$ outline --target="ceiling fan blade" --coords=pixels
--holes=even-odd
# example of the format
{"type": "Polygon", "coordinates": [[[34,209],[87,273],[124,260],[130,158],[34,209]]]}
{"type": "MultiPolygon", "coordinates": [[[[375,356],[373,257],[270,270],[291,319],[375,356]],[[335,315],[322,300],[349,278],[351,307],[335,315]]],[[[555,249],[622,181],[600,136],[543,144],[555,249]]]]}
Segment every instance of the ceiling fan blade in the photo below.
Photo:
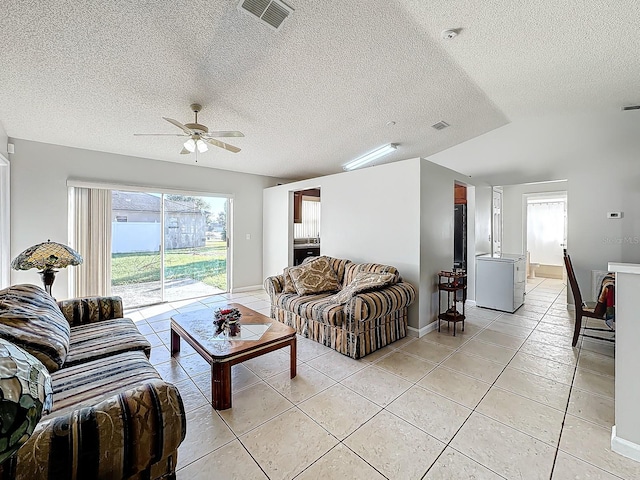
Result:
{"type": "Polygon", "coordinates": [[[180,151],[180,154],[189,154],[192,152],[189,152],[186,148],[182,147],[184,148],[180,151]]]}
{"type": "Polygon", "coordinates": [[[210,144],[224,149],[233,153],[237,153],[241,151],[241,149],[232,145],[213,139],[208,138],[204,140],[210,144]]]}
{"type": "Polygon", "coordinates": [[[193,134],[192,130],[191,130],[181,123],[176,120],[166,117],[161,117],[165,120],[183,130],[186,134],[191,135],[193,134]]]}
{"type": "Polygon", "coordinates": [[[211,131],[203,135],[206,137],[244,137],[244,133],[237,131],[211,131]]]}
{"type": "Polygon", "coordinates": [[[135,136],[189,136],[185,134],[168,134],[164,133],[160,134],[149,134],[143,133],[145,134],[137,133],[132,134],[135,136]]]}

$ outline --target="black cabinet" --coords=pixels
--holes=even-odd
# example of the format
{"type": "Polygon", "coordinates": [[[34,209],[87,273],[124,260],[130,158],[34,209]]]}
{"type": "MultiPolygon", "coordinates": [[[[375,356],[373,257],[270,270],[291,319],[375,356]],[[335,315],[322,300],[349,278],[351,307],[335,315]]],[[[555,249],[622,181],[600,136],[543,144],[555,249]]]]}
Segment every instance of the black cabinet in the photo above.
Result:
{"type": "Polygon", "coordinates": [[[320,256],[320,246],[316,247],[294,248],[294,265],[300,265],[305,258],[313,256],[320,256]]]}

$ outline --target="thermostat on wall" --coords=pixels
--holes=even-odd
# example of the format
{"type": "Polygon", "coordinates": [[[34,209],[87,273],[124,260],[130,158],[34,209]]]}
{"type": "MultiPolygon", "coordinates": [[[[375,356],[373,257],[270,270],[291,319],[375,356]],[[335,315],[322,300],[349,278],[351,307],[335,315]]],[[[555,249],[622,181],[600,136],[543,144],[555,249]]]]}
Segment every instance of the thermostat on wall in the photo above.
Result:
{"type": "Polygon", "coordinates": [[[618,211],[616,212],[607,212],[607,218],[612,219],[618,219],[623,217],[623,212],[618,211]]]}

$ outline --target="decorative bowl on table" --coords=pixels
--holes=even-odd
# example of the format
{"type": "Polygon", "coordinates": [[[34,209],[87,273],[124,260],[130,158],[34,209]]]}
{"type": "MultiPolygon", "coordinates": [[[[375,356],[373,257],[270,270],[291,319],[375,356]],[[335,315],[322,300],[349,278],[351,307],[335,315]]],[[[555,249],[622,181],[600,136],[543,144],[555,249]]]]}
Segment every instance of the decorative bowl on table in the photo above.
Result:
{"type": "Polygon", "coordinates": [[[214,311],[214,324],[216,328],[215,335],[225,333],[233,337],[239,335],[240,331],[240,324],[241,312],[236,308],[219,308],[214,311]]]}

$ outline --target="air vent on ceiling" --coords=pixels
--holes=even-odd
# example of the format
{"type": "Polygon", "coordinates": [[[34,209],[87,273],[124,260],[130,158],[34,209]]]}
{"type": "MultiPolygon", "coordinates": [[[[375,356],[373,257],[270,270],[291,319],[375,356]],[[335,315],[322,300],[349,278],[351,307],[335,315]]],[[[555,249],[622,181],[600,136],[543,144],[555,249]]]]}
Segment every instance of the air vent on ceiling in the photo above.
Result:
{"type": "Polygon", "coordinates": [[[238,6],[239,10],[249,13],[261,20],[273,29],[278,30],[290,14],[293,13],[293,9],[278,0],[241,0],[238,6]]]}
{"type": "Polygon", "coordinates": [[[633,105],[629,106],[626,106],[622,107],[623,112],[624,111],[635,110],[640,110],[640,105],[633,105]]]}
{"type": "Polygon", "coordinates": [[[450,125],[444,121],[440,121],[433,125],[431,127],[437,130],[442,130],[448,127],[450,125]]]}

